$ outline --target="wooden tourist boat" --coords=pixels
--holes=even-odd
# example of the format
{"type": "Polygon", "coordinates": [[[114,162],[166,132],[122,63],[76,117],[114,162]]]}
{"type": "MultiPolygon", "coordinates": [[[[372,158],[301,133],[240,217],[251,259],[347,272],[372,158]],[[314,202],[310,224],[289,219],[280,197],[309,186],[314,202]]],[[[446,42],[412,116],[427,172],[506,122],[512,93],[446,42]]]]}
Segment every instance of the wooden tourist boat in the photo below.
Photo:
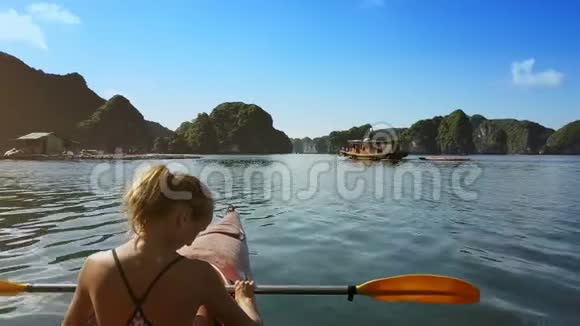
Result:
{"type": "Polygon", "coordinates": [[[375,161],[380,160],[400,160],[408,155],[406,152],[401,151],[397,142],[392,141],[372,140],[366,138],[363,140],[348,140],[348,146],[340,151],[340,155],[346,156],[351,159],[362,160],[371,160],[375,161]]]}

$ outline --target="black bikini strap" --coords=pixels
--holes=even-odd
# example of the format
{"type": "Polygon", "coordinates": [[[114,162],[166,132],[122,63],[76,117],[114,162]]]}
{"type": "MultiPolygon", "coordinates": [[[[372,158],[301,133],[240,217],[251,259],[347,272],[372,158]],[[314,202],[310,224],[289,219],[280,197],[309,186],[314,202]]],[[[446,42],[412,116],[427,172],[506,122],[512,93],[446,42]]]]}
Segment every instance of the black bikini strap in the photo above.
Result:
{"type": "Polygon", "coordinates": [[[112,251],[115,262],[120,274],[122,279],[133,302],[137,309],[141,311],[141,306],[145,301],[147,297],[155,285],[159,280],[169,269],[183,258],[183,256],[179,255],[167,264],[156,276],[149,285],[143,295],[139,299],[135,294],[130,286],[128,279],[122,267],[119,258],[114,248],[112,251]]]}
{"type": "Polygon", "coordinates": [[[136,306],[139,306],[139,301],[131,288],[125,273],[122,267],[119,259],[115,249],[112,249],[112,252],[115,263],[118,270],[122,279],[133,302],[136,306]]]}
{"type": "Polygon", "coordinates": [[[150,284],[144,293],[139,301],[138,300],[139,305],[143,304],[156,283],[169,269],[183,258],[183,256],[179,255],[178,256],[167,264],[157,275],[150,284]]]}

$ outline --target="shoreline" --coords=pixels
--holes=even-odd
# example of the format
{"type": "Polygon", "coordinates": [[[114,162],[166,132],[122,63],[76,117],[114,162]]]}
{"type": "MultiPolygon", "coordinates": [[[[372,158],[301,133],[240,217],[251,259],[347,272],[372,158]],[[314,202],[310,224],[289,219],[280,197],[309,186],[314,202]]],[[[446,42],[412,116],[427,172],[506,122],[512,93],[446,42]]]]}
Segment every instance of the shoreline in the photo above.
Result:
{"type": "MultiPolygon", "coordinates": [[[[128,160],[173,160],[196,159],[200,159],[204,156],[195,154],[153,154],[130,154],[124,155],[114,154],[92,155],[54,155],[34,154],[13,156],[11,157],[0,156],[0,161],[95,161],[128,160]]],[[[458,157],[513,156],[543,157],[556,156],[579,156],[579,154],[554,153],[544,154],[517,153],[507,154],[492,154],[472,153],[474,154],[452,155],[458,157]]],[[[413,160],[419,157],[424,156],[444,157],[450,155],[442,154],[421,154],[409,153],[408,156],[400,160],[413,160]]],[[[237,153],[217,153],[208,155],[229,155],[233,156],[256,155],[279,155],[281,154],[255,154],[249,153],[245,154],[237,153]]],[[[280,155],[337,155],[329,153],[285,153],[280,155]]]]}
{"type": "Polygon", "coordinates": [[[38,161],[90,161],[101,160],[105,161],[112,160],[151,160],[174,159],[200,159],[201,155],[189,154],[132,154],[124,155],[114,154],[92,155],[54,155],[33,154],[29,155],[20,155],[12,157],[7,157],[1,156],[0,160],[11,160],[15,161],[19,160],[38,161]]]}

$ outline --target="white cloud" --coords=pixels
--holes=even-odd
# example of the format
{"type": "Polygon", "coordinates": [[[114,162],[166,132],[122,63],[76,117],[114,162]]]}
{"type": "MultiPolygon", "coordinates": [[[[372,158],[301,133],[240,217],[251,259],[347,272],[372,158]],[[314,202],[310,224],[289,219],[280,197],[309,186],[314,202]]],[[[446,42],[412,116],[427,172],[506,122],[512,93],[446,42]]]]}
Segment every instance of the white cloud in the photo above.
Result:
{"type": "Polygon", "coordinates": [[[539,72],[534,72],[535,58],[531,58],[526,60],[513,62],[511,66],[512,79],[513,85],[528,87],[556,87],[560,85],[563,79],[564,75],[560,72],[553,69],[549,69],[539,72]]]}
{"type": "Polygon", "coordinates": [[[81,21],[80,18],[68,10],[56,4],[46,3],[34,3],[28,6],[27,10],[30,15],[36,19],[43,21],[50,22],[66,24],[80,24],[81,21]]]}
{"type": "Polygon", "coordinates": [[[0,41],[19,42],[23,42],[41,49],[48,49],[44,35],[44,34],[39,26],[33,20],[31,16],[23,14],[19,14],[15,9],[9,9],[6,11],[0,11],[0,41]]]}
{"type": "Polygon", "coordinates": [[[27,12],[22,14],[13,9],[9,9],[4,11],[0,11],[0,41],[17,42],[25,43],[38,48],[46,50],[48,48],[44,34],[38,22],[69,24],[80,24],[80,18],[68,10],[56,4],[44,3],[35,3],[27,6],[27,12]]]}
{"type": "Polygon", "coordinates": [[[385,0],[362,0],[362,3],[363,7],[383,7],[385,4],[385,0]]]}

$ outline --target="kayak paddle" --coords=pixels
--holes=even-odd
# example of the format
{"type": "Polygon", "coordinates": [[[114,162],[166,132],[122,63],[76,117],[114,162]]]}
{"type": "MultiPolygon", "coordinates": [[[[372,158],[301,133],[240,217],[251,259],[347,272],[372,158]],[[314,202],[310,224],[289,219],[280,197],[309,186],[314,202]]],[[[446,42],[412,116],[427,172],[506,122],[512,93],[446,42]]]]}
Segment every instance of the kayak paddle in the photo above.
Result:
{"type": "MultiPolygon", "coordinates": [[[[383,278],[369,281],[359,285],[349,286],[330,286],[274,285],[255,286],[254,294],[307,295],[347,295],[351,302],[354,295],[365,295],[377,300],[390,302],[401,301],[437,304],[470,304],[479,302],[480,295],[478,288],[463,280],[440,275],[412,274],[383,278]]],[[[25,293],[69,293],[75,291],[76,284],[22,284],[5,281],[0,281],[0,296],[10,296],[25,293]]],[[[230,293],[234,291],[234,287],[228,284],[227,289],[230,293]]]]}

